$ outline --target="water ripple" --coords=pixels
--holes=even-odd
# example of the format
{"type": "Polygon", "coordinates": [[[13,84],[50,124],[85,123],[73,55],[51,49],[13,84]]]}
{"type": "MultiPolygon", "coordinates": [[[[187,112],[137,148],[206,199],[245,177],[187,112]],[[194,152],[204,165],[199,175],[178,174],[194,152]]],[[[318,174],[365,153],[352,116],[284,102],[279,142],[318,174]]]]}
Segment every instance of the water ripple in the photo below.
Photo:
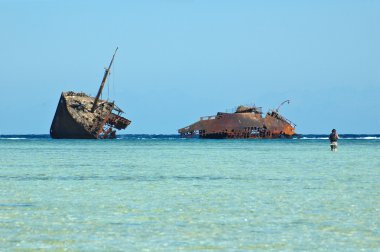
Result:
{"type": "Polygon", "coordinates": [[[101,176],[93,175],[89,176],[79,175],[77,176],[0,176],[0,180],[9,181],[70,181],[79,181],[100,180],[109,181],[107,180],[122,181],[162,181],[167,180],[190,181],[195,181],[193,180],[202,181],[207,181],[230,180],[235,180],[233,181],[239,180],[244,181],[252,179],[245,177],[239,177],[217,176],[101,176]]]}

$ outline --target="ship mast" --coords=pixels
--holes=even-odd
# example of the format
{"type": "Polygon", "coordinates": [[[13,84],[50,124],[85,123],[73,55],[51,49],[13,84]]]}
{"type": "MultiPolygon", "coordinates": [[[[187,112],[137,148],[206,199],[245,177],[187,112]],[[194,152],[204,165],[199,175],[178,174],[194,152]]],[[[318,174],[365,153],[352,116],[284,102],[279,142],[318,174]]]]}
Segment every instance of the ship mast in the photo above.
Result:
{"type": "Polygon", "coordinates": [[[289,105],[290,101],[291,100],[286,100],[280,104],[275,111],[278,112],[280,107],[286,103],[288,103],[289,105]]]}
{"type": "Polygon", "coordinates": [[[115,56],[118,49],[118,47],[117,47],[114,53],[111,61],[108,68],[105,69],[105,72],[100,86],[96,97],[93,105],[91,110],[92,114],[95,110],[97,106],[98,101],[103,89],[108,76],[109,76],[111,67],[113,63],[114,59],[115,56]]]}

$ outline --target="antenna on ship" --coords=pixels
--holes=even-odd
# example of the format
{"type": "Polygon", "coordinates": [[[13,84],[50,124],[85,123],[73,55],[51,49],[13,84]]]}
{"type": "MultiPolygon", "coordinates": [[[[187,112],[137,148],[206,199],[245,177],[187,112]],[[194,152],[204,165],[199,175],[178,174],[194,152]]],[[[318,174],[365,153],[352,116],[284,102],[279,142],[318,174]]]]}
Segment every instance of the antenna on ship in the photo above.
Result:
{"type": "Polygon", "coordinates": [[[286,103],[288,103],[289,105],[290,101],[291,100],[286,100],[280,104],[275,111],[278,112],[281,106],[285,104],[286,103]]]}
{"type": "Polygon", "coordinates": [[[95,110],[97,106],[97,103],[104,87],[104,85],[110,73],[110,70],[114,60],[114,58],[118,49],[118,47],[117,47],[114,53],[108,68],[105,69],[105,72],[99,89],[93,105],[91,109],[92,114],[95,110]]]}

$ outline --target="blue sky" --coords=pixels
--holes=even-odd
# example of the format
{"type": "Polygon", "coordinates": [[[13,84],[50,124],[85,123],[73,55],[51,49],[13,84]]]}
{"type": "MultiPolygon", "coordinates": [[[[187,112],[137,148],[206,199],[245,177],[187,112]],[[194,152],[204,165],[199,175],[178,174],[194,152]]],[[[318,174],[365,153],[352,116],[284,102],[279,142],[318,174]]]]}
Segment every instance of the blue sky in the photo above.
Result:
{"type": "Polygon", "coordinates": [[[291,103],[282,107],[280,112],[297,125],[297,133],[329,133],[333,127],[340,133],[380,133],[380,0],[342,1],[279,1],[168,0],[146,1],[52,1],[0,0],[0,70],[0,134],[48,134],[61,91],[81,91],[95,95],[107,65],[115,48],[120,46],[103,98],[108,96],[127,112],[125,116],[133,121],[124,133],[176,133],[178,129],[196,121],[201,116],[210,115],[244,104],[256,104],[266,110],[277,107],[283,100],[290,99],[291,103]]]}

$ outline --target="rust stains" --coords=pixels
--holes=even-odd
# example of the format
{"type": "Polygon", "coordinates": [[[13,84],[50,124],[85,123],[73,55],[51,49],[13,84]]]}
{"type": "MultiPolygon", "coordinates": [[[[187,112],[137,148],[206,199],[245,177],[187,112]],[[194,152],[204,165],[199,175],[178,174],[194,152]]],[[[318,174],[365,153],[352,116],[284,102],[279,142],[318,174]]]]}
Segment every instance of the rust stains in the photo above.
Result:
{"type": "Polygon", "coordinates": [[[287,119],[278,112],[278,109],[274,110],[270,110],[263,118],[261,107],[251,106],[239,106],[234,113],[227,113],[219,112],[213,116],[209,116],[201,117],[200,120],[186,127],[179,129],[178,131],[181,137],[194,137],[218,139],[233,138],[290,138],[296,135],[295,130],[296,125],[287,119]]]}

